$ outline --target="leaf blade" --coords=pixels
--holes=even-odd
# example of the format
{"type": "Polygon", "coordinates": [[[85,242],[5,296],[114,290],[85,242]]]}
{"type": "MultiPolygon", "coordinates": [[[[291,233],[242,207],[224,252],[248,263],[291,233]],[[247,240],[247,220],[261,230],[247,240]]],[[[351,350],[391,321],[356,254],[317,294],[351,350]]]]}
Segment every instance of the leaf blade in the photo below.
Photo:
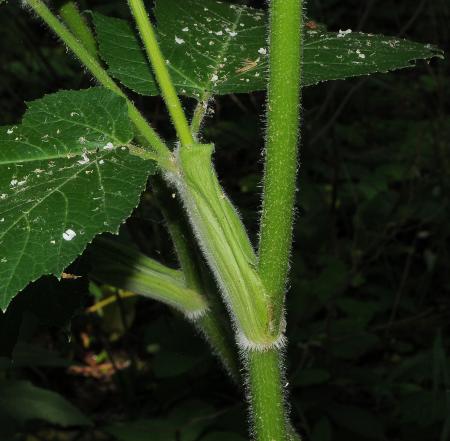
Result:
{"type": "MultiPolygon", "coordinates": [[[[266,40],[267,17],[263,11],[243,6],[210,0],[186,0],[182,2],[175,0],[157,1],[155,12],[160,43],[179,94],[201,99],[209,96],[265,90],[268,70],[268,52],[266,40]]],[[[330,32],[318,25],[313,28],[306,26],[303,60],[303,86],[315,85],[321,82],[401,69],[413,66],[415,60],[442,57],[442,52],[432,46],[396,38],[348,31],[330,32]]],[[[126,86],[142,95],[157,95],[158,91],[150,66],[147,62],[138,37],[131,26],[124,20],[115,19],[95,13],[94,19],[102,57],[110,67],[110,72],[126,86]],[[116,43],[117,37],[112,40],[111,35],[119,35],[132,50],[123,55],[124,44],[116,43]],[[132,74],[127,73],[127,65],[131,67],[132,74]],[[134,67],[139,66],[138,73],[134,67]]]]}
{"type": "Polygon", "coordinates": [[[32,420],[40,420],[45,421],[65,427],[74,426],[91,426],[92,422],[79,410],[57,393],[37,387],[26,381],[8,381],[0,384],[0,390],[1,394],[0,403],[0,412],[20,424],[23,425],[32,420]]]}
{"type": "Polygon", "coordinates": [[[85,248],[95,235],[105,231],[116,232],[119,226],[136,206],[150,171],[149,163],[129,154],[125,146],[133,136],[132,126],[128,119],[125,100],[102,88],[92,88],[84,91],[65,91],[50,95],[31,103],[21,125],[0,129],[0,247],[0,308],[5,309],[13,296],[30,282],[45,274],[59,275],[85,248]]]}

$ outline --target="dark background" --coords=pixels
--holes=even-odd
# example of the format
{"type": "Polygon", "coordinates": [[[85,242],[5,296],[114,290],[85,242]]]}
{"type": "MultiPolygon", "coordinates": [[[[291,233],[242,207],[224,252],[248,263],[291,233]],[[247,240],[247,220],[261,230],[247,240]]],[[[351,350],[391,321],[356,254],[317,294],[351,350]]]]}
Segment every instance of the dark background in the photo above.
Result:
{"type": "MultiPolygon", "coordinates": [[[[302,141],[294,247],[287,307],[289,345],[285,356],[293,422],[308,441],[369,440],[407,441],[450,440],[450,277],[450,175],[450,95],[448,62],[439,60],[409,70],[324,84],[304,89],[302,141]]],[[[8,313],[0,318],[0,343],[3,356],[0,377],[7,380],[24,379],[65,396],[96,423],[89,429],[64,429],[35,421],[20,425],[21,436],[0,438],[35,440],[109,440],[113,433],[119,441],[160,440],[238,440],[246,436],[247,419],[241,398],[199,336],[180,318],[159,303],[135,298],[115,303],[101,314],[87,312],[87,308],[109,292],[104,288],[99,290],[83,278],[67,286],[44,280],[17,296],[8,313]],[[15,365],[6,363],[15,344],[15,365]],[[152,435],[139,438],[139,427],[152,435]],[[66,367],[75,361],[78,369],[66,367]]],[[[94,84],[69,53],[38,22],[12,1],[0,8],[0,116],[3,125],[19,121],[25,109],[24,103],[56,90],[84,88],[94,84]]],[[[216,164],[222,183],[239,208],[254,240],[256,236],[260,199],[265,94],[223,97],[215,101],[215,116],[206,122],[204,137],[217,143],[216,164]]],[[[445,0],[366,0],[310,0],[306,8],[308,17],[327,24],[331,30],[348,29],[399,36],[449,49],[450,4],[445,0]]],[[[177,264],[150,186],[140,206],[124,228],[142,250],[172,266],[177,264]]],[[[161,133],[172,134],[159,98],[136,98],[138,104],[149,110],[148,116],[161,133]]],[[[83,7],[114,15],[126,14],[125,2],[83,2],[83,7]]],[[[74,271],[80,275],[90,263],[88,257],[75,264],[74,271]]],[[[264,1],[250,3],[263,8],[264,1]]]]}

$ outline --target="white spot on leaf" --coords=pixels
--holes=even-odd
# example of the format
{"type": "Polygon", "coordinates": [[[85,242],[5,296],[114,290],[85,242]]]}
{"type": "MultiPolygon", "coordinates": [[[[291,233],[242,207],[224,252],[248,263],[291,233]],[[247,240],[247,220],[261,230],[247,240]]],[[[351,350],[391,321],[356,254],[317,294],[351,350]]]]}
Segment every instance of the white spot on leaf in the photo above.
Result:
{"type": "Polygon", "coordinates": [[[83,153],[82,155],[82,159],[78,161],[77,162],[82,165],[84,165],[90,162],[89,158],[86,153],[83,153]]]}
{"type": "Polygon", "coordinates": [[[63,239],[67,241],[70,241],[76,237],[76,233],[75,231],[71,229],[67,229],[63,234],[63,239]]]}
{"type": "Polygon", "coordinates": [[[343,30],[339,30],[338,34],[337,35],[338,38],[343,38],[347,35],[351,34],[352,32],[352,30],[350,29],[348,29],[344,31],[343,30]]]}

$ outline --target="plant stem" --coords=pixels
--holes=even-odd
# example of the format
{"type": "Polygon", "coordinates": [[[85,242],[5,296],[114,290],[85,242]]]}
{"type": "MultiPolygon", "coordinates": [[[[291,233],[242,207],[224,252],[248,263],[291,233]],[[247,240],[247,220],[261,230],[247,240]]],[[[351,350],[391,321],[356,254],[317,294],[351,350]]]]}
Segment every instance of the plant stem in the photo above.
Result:
{"type": "Polygon", "coordinates": [[[247,356],[248,372],[249,376],[248,381],[254,434],[257,441],[287,441],[287,433],[284,400],[284,391],[280,379],[282,375],[282,369],[279,350],[275,349],[270,349],[265,351],[248,351],[247,356]]]}
{"type": "Polygon", "coordinates": [[[187,221],[186,215],[179,202],[172,197],[173,192],[160,177],[155,176],[153,180],[153,189],[160,209],[165,219],[167,228],[175,248],[179,263],[183,272],[186,282],[186,286],[199,292],[203,292],[203,286],[199,269],[199,257],[196,251],[196,244],[192,237],[192,234],[187,221]]]}
{"type": "Polygon", "coordinates": [[[197,104],[194,111],[191,122],[191,132],[194,138],[198,140],[198,134],[207,110],[208,108],[208,102],[212,96],[207,92],[197,104]]]}
{"type": "Polygon", "coordinates": [[[112,295],[103,299],[100,300],[91,306],[87,308],[86,312],[92,313],[96,312],[117,301],[118,296],[124,299],[126,298],[135,297],[137,296],[137,294],[133,292],[129,291],[123,291],[116,294],[117,295],[112,295]]]}
{"type": "Polygon", "coordinates": [[[156,35],[145,8],[142,0],[129,0],[129,5],[134,17],[148,56],[152,66],[173,123],[177,132],[178,137],[182,145],[188,145],[194,143],[187,119],[170,76],[165,60],[159,46],[156,35]]]}
{"type": "Polygon", "coordinates": [[[265,171],[263,205],[260,226],[260,237],[258,266],[260,275],[267,290],[272,299],[275,320],[281,319],[292,240],[292,231],[296,186],[298,130],[299,122],[301,75],[302,26],[302,0],[271,0],[270,5],[270,73],[268,89],[267,135],[265,159],[265,171]]]}
{"type": "Polygon", "coordinates": [[[95,264],[90,275],[96,280],[160,301],[182,312],[188,319],[196,321],[208,311],[209,307],[205,298],[198,292],[186,287],[183,275],[181,271],[169,268],[137,251],[132,248],[118,242],[102,239],[98,239],[92,247],[95,264]]]}
{"type": "Polygon", "coordinates": [[[81,42],[93,58],[98,58],[97,53],[97,45],[93,34],[85,18],[80,12],[74,1],[66,1],[59,9],[59,15],[68,28],[81,42]]]}
{"type": "Polygon", "coordinates": [[[203,264],[197,251],[197,245],[190,229],[186,215],[179,202],[170,195],[171,191],[160,178],[155,177],[153,184],[154,191],[167,225],[168,230],[175,248],[179,262],[185,278],[186,287],[200,293],[208,299],[209,310],[195,323],[215,352],[225,368],[235,382],[239,383],[240,376],[238,359],[231,332],[225,327],[225,323],[221,318],[224,312],[217,298],[209,295],[201,276],[203,264]]]}
{"type": "Polygon", "coordinates": [[[264,348],[282,344],[283,338],[278,328],[273,326],[270,306],[267,302],[267,295],[256,269],[256,256],[241,220],[236,210],[224,193],[217,178],[212,162],[213,145],[194,144],[179,149],[176,158],[179,172],[166,174],[165,178],[176,187],[182,199],[198,242],[209,265],[221,289],[224,299],[232,312],[240,345],[244,347],[259,347],[264,348]]]}
{"type": "MultiPolygon", "coordinates": [[[[258,261],[259,274],[270,299],[275,326],[279,328],[283,315],[284,296],[292,239],[292,230],[296,184],[298,128],[300,103],[302,32],[302,0],[271,0],[270,5],[270,34],[269,39],[270,51],[269,60],[270,72],[268,90],[268,121],[265,164],[264,197],[260,228],[260,239],[258,261]]],[[[284,395],[282,376],[281,356],[279,350],[273,348],[266,351],[249,351],[247,355],[249,379],[248,383],[253,417],[255,440],[260,441],[286,441],[288,437],[288,420],[285,414],[284,395]]]]}
{"type": "Polygon", "coordinates": [[[236,349],[228,337],[229,334],[222,324],[214,309],[211,309],[198,319],[195,323],[206,339],[228,373],[233,381],[237,384],[239,384],[241,380],[238,358],[236,354],[236,349]]]}
{"type": "Polygon", "coordinates": [[[164,142],[149,124],[135,106],[128,98],[119,87],[98,62],[66,27],[58,19],[45,4],[42,0],[28,0],[28,4],[33,10],[55,33],[72,51],[79,59],[82,63],[102,85],[121,96],[126,100],[128,108],[128,113],[131,120],[135,125],[138,130],[147,141],[151,147],[159,156],[159,162],[163,165],[169,164],[171,153],[164,142]]]}

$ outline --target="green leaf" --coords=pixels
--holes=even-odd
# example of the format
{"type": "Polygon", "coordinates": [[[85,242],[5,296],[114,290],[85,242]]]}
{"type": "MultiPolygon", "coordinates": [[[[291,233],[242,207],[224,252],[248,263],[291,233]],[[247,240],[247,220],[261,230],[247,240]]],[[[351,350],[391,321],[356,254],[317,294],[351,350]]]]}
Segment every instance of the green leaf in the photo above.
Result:
{"type": "Polygon", "coordinates": [[[168,378],[184,374],[203,361],[196,356],[185,353],[162,352],[154,359],[153,368],[154,374],[159,378],[168,378]]]}
{"type": "Polygon", "coordinates": [[[132,422],[116,423],[105,428],[106,432],[114,436],[119,441],[148,441],[150,433],[152,441],[170,441],[175,440],[175,430],[169,426],[165,420],[140,420],[132,422]]]}
{"type": "Polygon", "coordinates": [[[71,404],[58,394],[54,392],[36,387],[30,383],[25,381],[10,381],[0,383],[0,415],[5,416],[18,424],[23,425],[32,420],[40,420],[65,427],[72,426],[87,426],[91,425],[90,420],[71,404]]]}
{"type": "MultiPolygon", "coordinates": [[[[167,61],[174,83],[179,94],[198,98],[216,94],[245,93],[265,89],[268,66],[267,31],[267,19],[264,11],[238,5],[210,0],[166,0],[157,2],[155,12],[160,44],[167,61]]],[[[313,85],[323,81],[333,80],[393,70],[412,66],[414,60],[442,57],[442,52],[431,46],[396,38],[345,31],[327,32],[324,27],[319,26],[315,29],[306,28],[305,33],[304,56],[304,86],[313,85]]],[[[101,57],[107,62],[111,74],[129,88],[143,95],[158,95],[158,89],[138,36],[127,21],[103,16],[95,12],[94,19],[101,57]]]]}
{"type": "MultiPolygon", "coordinates": [[[[224,94],[265,89],[265,76],[263,70],[267,68],[265,18],[264,13],[251,8],[212,1],[203,2],[190,0],[181,2],[176,0],[158,1],[155,12],[157,20],[159,41],[177,91],[183,95],[198,97],[215,94],[224,94]]],[[[110,73],[128,87],[143,95],[158,95],[158,89],[138,36],[129,23],[125,21],[94,14],[94,18],[101,55],[110,67],[110,73]]]]}
{"type": "Polygon", "coordinates": [[[355,406],[339,405],[335,405],[327,409],[327,411],[332,419],[336,422],[336,424],[349,430],[356,434],[361,435],[367,438],[380,440],[384,438],[384,429],[381,418],[368,411],[355,406]]]}
{"type": "Polygon", "coordinates": [[[104,429],[119,441],[145,441],[149,440],[149,434],[152,441],[193,441],[199,439],[200,435],[216,416],[216,410],[198,401],[189,401],[176,408],[171,414],[164,418],[151,420],[140,419],[139,420],[112,424],[104,429]]]}
{"type": "Polygon", "coordinates": [[[32,341],[35,331],[39,329],[52,327],[53,332],[66,327],[75,313],[81,306],[87,290],[87,281],[83,279],[58,281],[53,277],[43,277],[37,281],[29,285],[13,299],[5,313],[0,312],[0,356],[11,357],[18,339],[22,341],[32,341]]]}
{"type": "Polygon", "coordinates": [[[119,226],[137,205],[152,164],[128,153],[126,146],[133,137],[133,129],[129,120],[125,101],[111,92],[101,88],[93,88],[82,91],[62,91],[30,103],[21,125],[0,128],[0,308],[5,309],[13,296],[30,282],[45,274],[59,275],[85,248],[95,235],[105,231],[116,232],[119,226]]]}
{"type": "Polygon", "coordinates": [[[306,369],[301,370],[294,378],[292,382],[292,386],[310,386],[324,383],[330,380],[330,373],[323,369],[317,369],[312,368],[306,369]]]}
{"type": "Polygon", "coordinates": [[[331,441],[332,437],[332,427],[328,418],[321,418],[318,423],[314,426],[311,436],[311,441],[331,441]]]}
{"type": "MultiPolygon", "coordinates": [[[[70,360],[61,357],[56,353],[35,345],[19,342],[15,347],[12,356],[12,365],[14,368],[29,367],[67,367],[73,364],[70,360]]],[[[4,366],[9,365],[9,360],[0,358],[0,361],[5,362],[4,366]]]]}
{"type": "Polygon", "coordinates": [[[212,432],[205,436],[206,437],[201,438],[201,441],[245,441],[245,438],[235,433],[231,432],[212,432]]]}

